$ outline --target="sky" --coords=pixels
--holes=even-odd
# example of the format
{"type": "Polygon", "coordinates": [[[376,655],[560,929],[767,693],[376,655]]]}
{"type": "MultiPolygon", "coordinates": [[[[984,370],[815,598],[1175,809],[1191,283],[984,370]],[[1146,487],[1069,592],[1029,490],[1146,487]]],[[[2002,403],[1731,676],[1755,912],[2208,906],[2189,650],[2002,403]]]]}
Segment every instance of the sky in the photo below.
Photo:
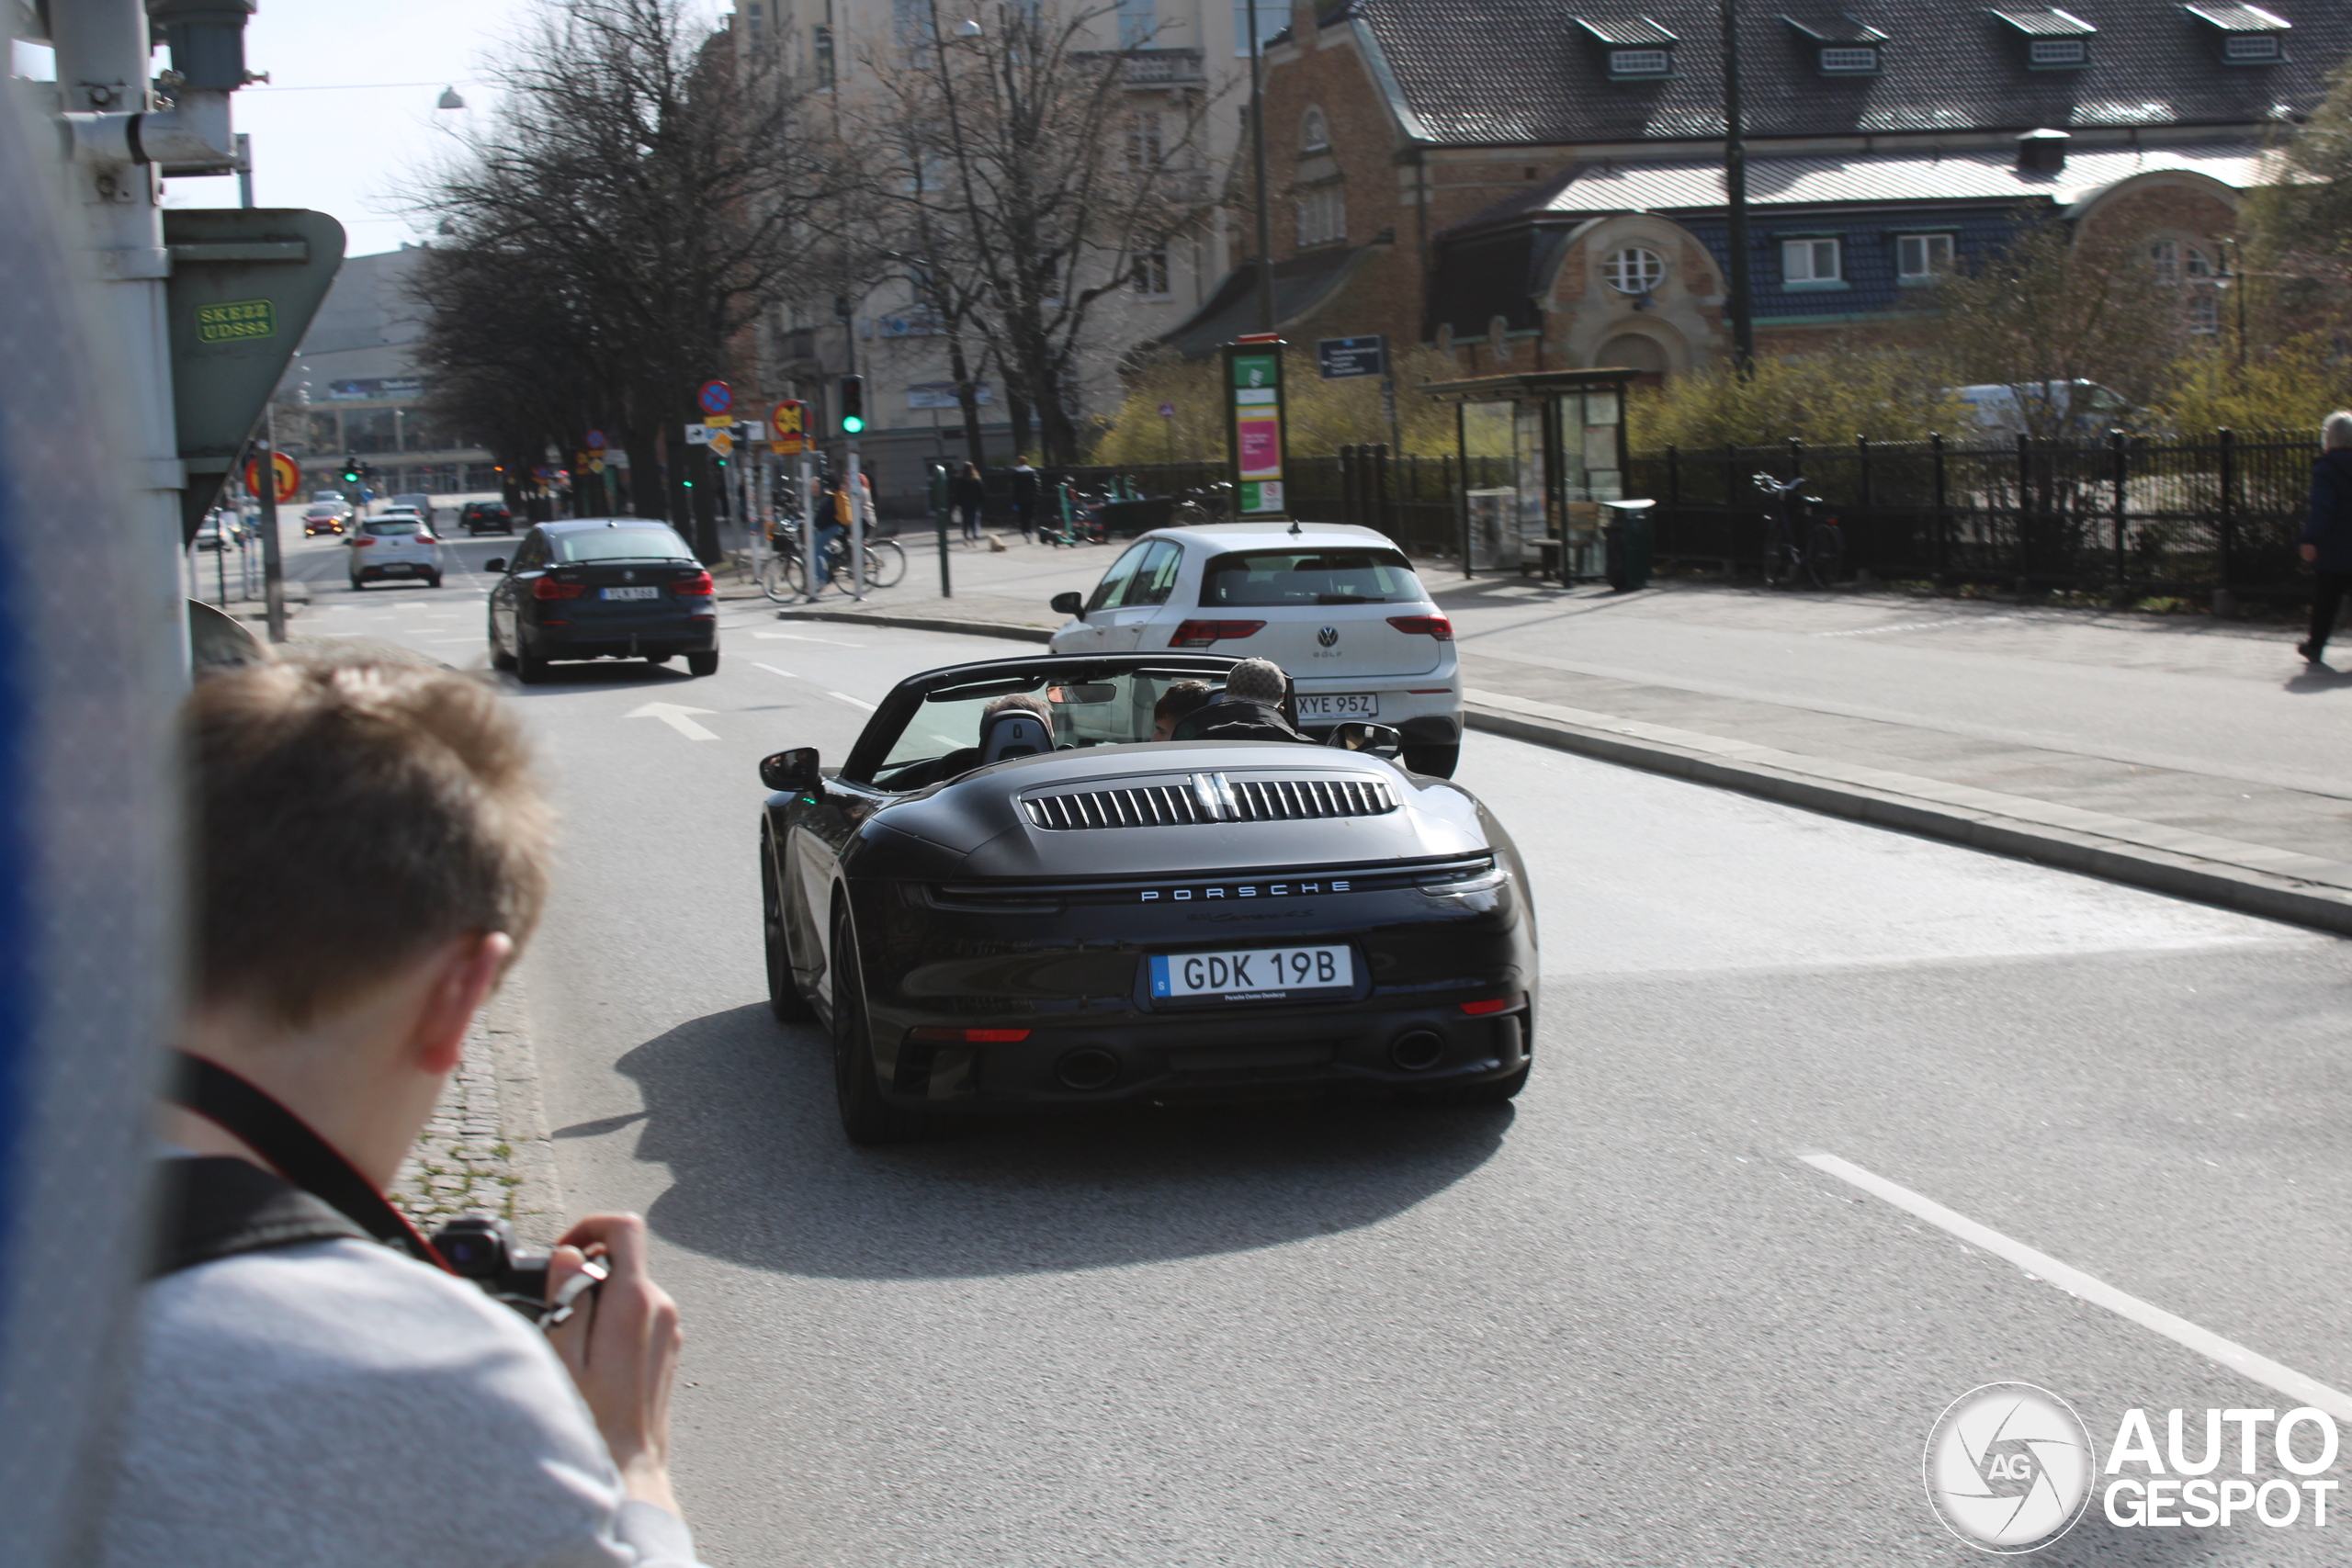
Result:
{"type": "MultiPolygon", "coordinates": [[[[457,146],[453,132],[495,107],[487,73],[548,0],[261,0],[245,36],[248,68],[272,79],[239,93],[232,103],[235,126],[253,139],[256,206],[313,209],[334,215],[347,230],[346,254],[373,254],[431,237],[433,220],[406,214],[401,192],[457,146]],[[451,112],[435,107],[445,87],[454,87],[469,107],[451,112]]],[[[226,207],[239,204],[238,182],[232,177],[170,180],[165,203],[173,207],[226,207]]],[[[45,51],[20,51],[18,69],[39,73],[45,51]]],[[[732,6],[711,0],[690,0],[693,9],[713,17],[732,6]]]]}

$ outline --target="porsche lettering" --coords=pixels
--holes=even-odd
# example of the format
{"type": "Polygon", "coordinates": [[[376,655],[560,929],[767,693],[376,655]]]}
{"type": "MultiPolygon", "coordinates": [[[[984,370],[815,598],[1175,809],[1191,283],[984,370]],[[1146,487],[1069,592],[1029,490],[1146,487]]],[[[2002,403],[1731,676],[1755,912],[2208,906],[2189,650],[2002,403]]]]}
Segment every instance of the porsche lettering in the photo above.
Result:
{"type": "Polygon", "coordinates": [[[1204,900],[1319,894],[1324,892],[1345,893],[1352,890],[1351,878],[1277,884],[1211,886],[1198,888],[1148,889],[1140,891],[1138,902],[1204,900]]]}

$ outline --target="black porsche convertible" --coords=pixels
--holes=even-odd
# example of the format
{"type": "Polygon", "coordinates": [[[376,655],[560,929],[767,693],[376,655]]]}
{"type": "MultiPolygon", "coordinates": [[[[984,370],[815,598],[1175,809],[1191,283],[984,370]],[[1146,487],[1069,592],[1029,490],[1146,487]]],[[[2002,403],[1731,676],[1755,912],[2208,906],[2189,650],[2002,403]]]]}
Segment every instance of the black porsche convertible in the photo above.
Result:
{"type": "Polygon", "coordinates": [[[820,1019],[831,1032],[843,1127],[862,1144],[919,1139],[973,1111],[1360,1093],[1455,1103],[1509,1100],[1528,1079],[1537,998],[1536,932],[1522,865],[1509,835],[1462,784],[1408,773],[1394,760],[1395,732],[1344,725],[1327,745],[1249,740],[1153,741],[1155,705],[1180,681],[1218,687],[1234,660],[1205,654],[1037,656],[928,671],[896,686],[838,769],[805,748],[764,758],[760,845],[770,1003],[780,1020],[820,1019]]]}

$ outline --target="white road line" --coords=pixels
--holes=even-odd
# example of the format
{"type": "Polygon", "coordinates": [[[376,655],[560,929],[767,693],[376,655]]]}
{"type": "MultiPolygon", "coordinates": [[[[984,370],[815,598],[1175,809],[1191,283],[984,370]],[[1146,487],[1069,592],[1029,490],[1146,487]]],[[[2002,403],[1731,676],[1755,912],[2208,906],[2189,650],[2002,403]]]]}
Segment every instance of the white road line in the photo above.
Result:
{"type": "Polygon", "coordinates": [[[869,712],[876,711],[876,705],[862,700],[839,692],[831,692],[829,694],[846,703],[869,712]]]}
{"type": "Polygon", "coordinates": [[[2006,615],[1978,617],[1960,617],[1927,622],[1829,631],[1812,634],[1816,637],[1840,637],[1868,636],[2007,622],[2015,618],[2006,615]]]}
{"type": "Polygon", "coordinates": [[[1793,1157],[1873,1195],[2078,1297],[2114,1313],[2303,1404],[2324,1410],[2339,1420],[2352,1420],[2352,1397],[2124,1292],[1831,1154],[1802,1151],[1793,1157]]]}
{"type": "Polygon", "coordinates": [[[862,643],[842,641],[839,639],[763,630],[752,633],[755,638],[798,640],[844,648],[863,648],[867,646],[862,643]]]}
{"type": "Polygon", "coordinates": [[[714,711],[663,703],[650,703],[643,705],[626,715],[627,718],[654,718],[668,725],[683,736],[693,740],[718,740],[719,736],[696,723],[686,716],[695,714],[710,715],[714,711]]]}
{"type": "Polygon", "coordinates": [[[788,679],[800,679],[792,672],[772,665],[758,661],[752,661],[757,667],[788,679]]]}

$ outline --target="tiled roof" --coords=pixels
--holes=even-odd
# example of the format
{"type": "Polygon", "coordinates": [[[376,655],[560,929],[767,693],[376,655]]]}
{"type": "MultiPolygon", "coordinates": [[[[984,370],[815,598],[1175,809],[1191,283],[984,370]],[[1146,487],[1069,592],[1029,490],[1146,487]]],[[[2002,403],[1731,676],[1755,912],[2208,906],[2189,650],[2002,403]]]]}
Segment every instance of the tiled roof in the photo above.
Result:
{"type": "MultiPolygon", "coordinates": [[[[1228,274],[1215,293],[1193,315],[1159,338],[1188,359],[1203,359],[1237,336],[1258,331],[1255,264],[1246,261],[1228,274]]],[[[1372,247],[1333,247],[1318,248],[1276,262],[1273,267],[1274,324],[1278,330],[1302,319],[1329,299],[1353,266],[1372,247]]]]}
{"type": "MultiPolygon", "coordinates": [[[[2272,0],[2263,8],[2292,25],[2283,60],[2260,67],[2223,64],[2213,29],[2211,25],[2175,0],[2070,0],[2065,8],[2093,28],[2086,66],[2069,71],[2032,71],[2015,25],[1987,12],[1981,0],[1852,0],[1788,9],[1810,28],[1844,19],[1887,35],[1877,74],[1824,78],[1812,43],[1771,8],[1743,6],[1739,30],[1747,129],[1750,137],[2149,125],[2240,125],[2264,122],[2276,104],[2307,111],[2324,95],[2326,71],[2352,55],[2352,6],[2342,0],[2272,0]]],[[[1720,31],[1716,0],[1665,0],[1606,13],[1619,22],[1639,15],[1679,37],[1673,77],[1611,82],[1604,48],[1577,19],[1602,20],[1600,12],[1557,6],[1553,0],[1352,0],[1349,16],[1375,43],[1410,130],[1438,144],[1547,144],[1721,137],[1720,31]]],[[[2253,11],[2254,6],[2213,5],[2206,13],[2253,11]]]]}
{"type": "Polygon", "coordinates": [[[1670,45],[1679,41],[1676,35],[1645,16],[1606,17],[1597,14],[1571,16],[1570,19],[1600,43],[1615,46],[1670,45]]]}
{"type": "Polygon", "coordinates": [[[2097,28],[2080,17],[2061,9],[2039,8],[1993,7],[1989,13],[2025,35],[2038,37],[2081,37],[2096,34],[2097,28]]]}

